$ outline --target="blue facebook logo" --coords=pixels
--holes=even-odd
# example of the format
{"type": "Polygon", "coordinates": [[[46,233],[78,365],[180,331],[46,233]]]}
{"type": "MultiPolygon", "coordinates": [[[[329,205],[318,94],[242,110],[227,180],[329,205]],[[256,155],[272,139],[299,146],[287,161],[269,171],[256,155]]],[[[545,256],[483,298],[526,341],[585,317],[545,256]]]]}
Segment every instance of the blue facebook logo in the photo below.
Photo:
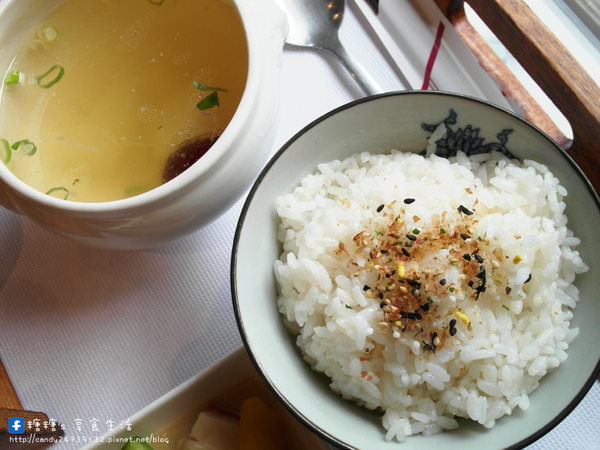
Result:
{"type": "Polygon", "coordinates": [[[9,417],[8,420],[8,432],[11,434],[23,434],[24,432],[24,426],[25,422],[23,418],[19,417],[9,417]]]}

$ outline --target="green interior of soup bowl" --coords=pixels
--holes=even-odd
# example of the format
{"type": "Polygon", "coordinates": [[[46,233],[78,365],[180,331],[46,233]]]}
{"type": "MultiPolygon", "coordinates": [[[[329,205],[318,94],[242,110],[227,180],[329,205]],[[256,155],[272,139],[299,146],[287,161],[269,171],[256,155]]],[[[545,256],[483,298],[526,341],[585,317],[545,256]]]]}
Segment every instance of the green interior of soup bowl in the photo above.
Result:
{"type": "Polygon", "coordinates": [[[459,429],[430,436],[412,436],[403,444],[403,448],[418,449],[442,448],[447,449],[520,447],[538,438],[562,420],[587,392],[598,375],[600,355],[600,304],[597,300],[600,254],[597,233],[600,228],[600,203],[596,194],[571,159],[544,134],[513,114],[478,100],[451,94],[430,92],[400,92],[362,99],[333,111],[309,125],[289,141],[270,162],[258,179],[247,200],[237,229],[232,258],[232,288],[236,313],[242,336],[253,359],[270,386],[287,406],[303,421],[328,439],[343,447],[369,449],[398,448],[398,442],[385,442],[380,412],[369,411],[343,399],[329,389],[327,377],[311,370],[303,360],[277,309],[277,295],[273,265],[282,252],[276,238],[278,222],[274,204],[277,197],[292,190],[305,175],[313,172],[319,163],[346,158],[358,152],[386,153],[393,149],[409,151],[423,151],[431,133],[422,128],[421,123],[440,123],[453,109],[457,114],[457,128],[470,124],[481,129],[480,136],[494,143],[501,129],[513,129],[507,147],[517,157],[542,162],[557,176],[568,192],[566,213],[569,219],[569,227],[582,242],[578,249],[590,270],[575,279],[581,296],[571,325],[579,328],[579,334],[570,345],[566,362],[542,379],[540,387],[530,396],[531,405],[525,413],[515,408],[512,415],[499,419],[493,429],[487,429],[477,424],[462,420],[459,429]]]}

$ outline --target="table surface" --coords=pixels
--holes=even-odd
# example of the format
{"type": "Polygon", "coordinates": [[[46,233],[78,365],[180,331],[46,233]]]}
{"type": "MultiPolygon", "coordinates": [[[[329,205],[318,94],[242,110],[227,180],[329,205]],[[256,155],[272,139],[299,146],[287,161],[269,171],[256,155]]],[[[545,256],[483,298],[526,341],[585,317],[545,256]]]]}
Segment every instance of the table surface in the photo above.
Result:
{"type": "MultiPolygon", "coordinates": [[[[229,260],[234,231],[243,200],[210,225],[174,243],[152,250],[118,253],[87,248],[51,234],[22,217],[0,209],[0,355],[26,408],[44,411],[65,424],[67,434],[92,436],[124,423],[132,414],[242,345],[233,314],[229,283],[229,260]],[[92,431],[92,423],[96,423],[97,431],[92,431]]],[[[314,51],[286,48],[282,63],[280,118],[274,151],[298,130],[320,115],[361,95],[335,62],[314,51]]],[[[535,449],[585,449],[600,448],[597,426],[600,421],[600,386],[596,383],[576,409],[552,431],[529,448],[535,449]]],[[[358,22],[350,12],[343,25],[342,37],[349,50],[368,61],[367,65],[387,90],[403,88],[391,72],[384,69],[385,63],[376,57],[358,22]]],[[[81,443],[61,443],[60,448],[78,448],[81,443]]]]}

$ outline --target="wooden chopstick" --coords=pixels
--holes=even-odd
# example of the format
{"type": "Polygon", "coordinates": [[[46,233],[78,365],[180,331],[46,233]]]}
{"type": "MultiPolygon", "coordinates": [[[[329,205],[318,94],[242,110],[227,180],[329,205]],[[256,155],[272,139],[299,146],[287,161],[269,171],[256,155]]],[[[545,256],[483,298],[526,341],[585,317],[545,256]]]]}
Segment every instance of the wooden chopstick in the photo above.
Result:
{"type": "MultiPolygon", "coordinates": [[[[5,408],[9,409],[22,410],[23,406],[21,402],[1,360],[0,361],[0,408],[5,408]]],[[[2,426],[6,423],[0,423],[0,430],[2,430],[2,426]]]]}

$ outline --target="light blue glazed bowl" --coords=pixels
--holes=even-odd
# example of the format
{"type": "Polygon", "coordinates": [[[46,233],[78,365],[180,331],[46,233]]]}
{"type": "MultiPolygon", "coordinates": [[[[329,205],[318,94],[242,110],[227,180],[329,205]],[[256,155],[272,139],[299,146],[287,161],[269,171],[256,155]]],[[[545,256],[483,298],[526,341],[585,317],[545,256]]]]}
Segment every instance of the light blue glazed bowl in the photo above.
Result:
{"type": "Polygon", "coordinates": [[[598,298],[600,274],[600,201],[590,184],[572,159],[543,132],[514,114],[482,101],[449,93],[420,91],[391,93],[361,99],[336,109],[311,123],[286,143],[271,160],[256,181],[244,206],[235,236],[231,269],[232,294],[239,328],[247,348],[259,371],[280,400],[303,422],[324,438],[340,447],[375,450],[384,449],[476,449],[520,448],[538,439],[564,419],[590,389],[600,372],[600,302],[598,298]],[[311,370],[303,360],[293,338],[284,325],[276,305],[277,293],[272,264],[282,253],[276,237],[278,224],[274,204],[276,197],[293,189],[305,175],[313,172],[319,163],[345,158],[362,151],[386,153],[393,149],[423,150],[431,133],[421,124],[437,124],[445,119],[454,120],[453,129],[472,127],[468,139],[484,138],[486,142],[503,151],[509,151],[519,158],[536,160],[548,166],[568,191],[567,210],[569,226],[583,242],[578,248],[590,270],[576,279],[581,299],[575,311],[573,323],[581,331],[568,350],[568,359],[564,364],[542,379],[540,387],[531,395],[531,406],[526,412],[518,411],[499,420],[491,430],[464,420],[456,430],[427,437],[415,435],[403,443],[385,442],[380,413],[361,408],[343,399],[329,389],[327,377],[311,370]]]}

